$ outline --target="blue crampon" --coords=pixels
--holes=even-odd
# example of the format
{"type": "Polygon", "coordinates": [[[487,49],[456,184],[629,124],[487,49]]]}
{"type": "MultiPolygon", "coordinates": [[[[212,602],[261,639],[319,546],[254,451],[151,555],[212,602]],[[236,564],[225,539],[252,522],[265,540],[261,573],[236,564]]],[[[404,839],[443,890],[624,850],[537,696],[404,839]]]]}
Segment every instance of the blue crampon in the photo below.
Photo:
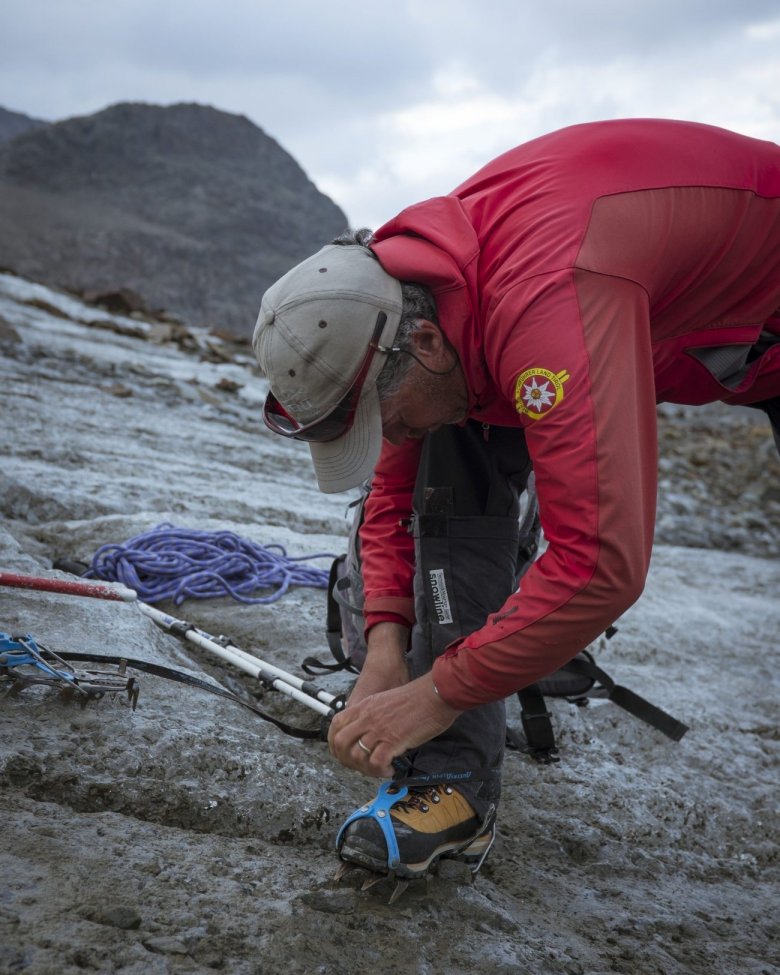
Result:
{"type": "Polygon", "coordinates": [[[388,856],[387,863],[388,871],[396,870],[400,863],[400,855],[397,841],[390,817],[390,807],[406,797],[409,791],[406,786],[399,787],[395,781],[388,781],[380,785],[377,795],[373,801],[361,807],[351,814],[343,824],[338,832],[336,840],[336,849],[340,852],[343,842],[343,837],[348,826],[358,819],[367,818],[373,818],[380,827],[387,846],[388,856]],[[390,793],[391,788],[397,790],[390,793]]]}
{"type": "Polygon", "coordinates": [[[75,682],[75,673],[65,665],[59,670],[51,666],[44,658],[34,638],[29,634],[14,636],[8,633],[0,632],[0,676],[10,676],[12,667],[31,666],[41,671],[51,679],[60,681],[66,684],[75,682]]]}
{"type": "Polygon", "coordinates": [[[33,684],[41,684],[58,687],[69,695],[77,693],[82,697],[82,703],[86,704],[87,700],[121,692],[126,692],[134,710],[138,699],[139,687],[137,680],[126,675],[122,666],[116,674],[102,671],[77,671],[54,652],[38,644],[30,634],[16,636],[0,631],[0,688],[8,686],[12,695],[33,684]]]}
{"type": "MultiPolygon", "coordinates": [[[[411,872],[408,865],[402,863],[397,836],[391,815],[391,808],[406,799],[412,790],[443,785],[451,795],[451,786],[473,780],[477,781],[497,777],[500,773],[498,769],[465,770],[415,774],[407,759],[394,759],[397,775],[393,780],[382,783],[375,798],[352,813],[339,829],[336,839],[336,851],[346,863],[368,864],[342,854],[348,828],[357,821],[370,819],[379,827],[385,844],[386,860],[383,866],[388,875],[406,880],[425,874],[411,872]]],[[[474,835],[457,842],[449,841],[429,858],[429,866],[442,857],[464,859],[474,876],[479,871],[495,838],[495,806],[491,804],[483,817],[481,825],[474,835]]],[[[373,871],[379,867],[368,866],[373,871]]]]}

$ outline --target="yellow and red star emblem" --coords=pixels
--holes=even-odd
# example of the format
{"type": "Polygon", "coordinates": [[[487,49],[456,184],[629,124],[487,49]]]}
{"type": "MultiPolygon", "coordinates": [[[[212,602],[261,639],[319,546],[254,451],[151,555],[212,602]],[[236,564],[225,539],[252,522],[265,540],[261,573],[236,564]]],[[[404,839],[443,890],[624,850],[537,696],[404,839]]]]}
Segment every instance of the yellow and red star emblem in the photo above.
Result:
{"type": "Polygon", "coordinates": [[[549,413],[564,397],[564,391],[563,384],[571,377],[567,370],[563,370],[557,373],[541,368],[533,368],[525,371],[518,377],[515,387],[515,405],[518,412],[537,420],[549,413]]]}

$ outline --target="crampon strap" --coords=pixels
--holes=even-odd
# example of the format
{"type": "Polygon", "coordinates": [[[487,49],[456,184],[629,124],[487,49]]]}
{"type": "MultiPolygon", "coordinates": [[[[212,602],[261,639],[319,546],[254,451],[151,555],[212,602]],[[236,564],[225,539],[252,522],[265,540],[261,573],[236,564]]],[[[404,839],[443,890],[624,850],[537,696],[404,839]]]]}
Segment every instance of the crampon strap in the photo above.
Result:
{"type": "Polygon", "coordinates": [[[286,735],[303,740],[324,740],[327,731],[320,729],[309,729],[292,726],[263,711],[242,697],[219,686],[166,666],[126,657],[108,656],[97,654],[63,652],[59,655],[66,660],[103,662],[121,665],[123,661],[126,666],[152,675],[195,687],[231,701],[249,710],[262,719],[274,725],[286,735]]]}
{"type": "Polygon", "coordinates": [[[349,825],[359,819],[366,818],[373,818],[380,827],[386,844],[388,856],[388,870],[394,870],[400,863],[400,854],[397,841],[390,817],[390,808],[408,795],[409,789],[405,786],[399,787],[394,780],[380,784],[377,795],[373,801],[359,808],[348,817],[340,828],[336,840],[336,848],[339,852],[343,844],[344,834],[349,825]]]}
{"type": "MultiPolygon", "coordinates": [[[[387,866],[389,872],[394,870],[400,865],[400,854],[396,837],[391,821],[390,810],[392,806],[406,798],[411,788],[447,784],[456,784],[471,781],[480,781],[500,776],[500,769],[463,770],[451,772],[447,771],[409,775],[413,768],[412,764],[405,758],[396,758],[393,762],[396,772],[393,780],[382,783],[374,800],[359,808],[348,817],[340,828],[336,838],[336,851],[341,850],[346,829],[358,819],[371,818],[379,825],[386,843],[388,858],[387,866]]],[[[494,811],[492,806],[489,817],[494,811]]]]}
{"type": "Polygon", "coordinates": [[[4,633],[0,633],[0,651],[15,651],[13,658],[10,652],[0,653],[0,670],[19,664],[33,664],[53,678],[63,683],[68,682],[78,687],[78,680],[75,672],[65,670],[71,661],[115,665],[123,672],[125,667],[200,689],[233,702],[249,710],[262,719],[272,724],[285,734],[303,740],[324,740],[327,730],[323,727],[316,729],[299,728],[288,724],[263,711],[237,694],[182,671],[152,662],[129,657],[68,651],[59,651],[55,653],[39,643],[35,643],[31,637],[13,638],[4,633]],[[30,651],[34,646],[35,654],[30,651]]]}

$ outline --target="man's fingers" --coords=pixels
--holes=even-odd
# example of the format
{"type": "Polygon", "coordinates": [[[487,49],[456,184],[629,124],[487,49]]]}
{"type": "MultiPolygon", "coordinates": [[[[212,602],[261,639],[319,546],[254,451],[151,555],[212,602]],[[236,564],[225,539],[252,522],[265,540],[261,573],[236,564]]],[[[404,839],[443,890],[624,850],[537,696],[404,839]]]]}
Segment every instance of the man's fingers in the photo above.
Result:
{"type": "Polygon", "coordinates": [[[403,753],[395,749],[389,742],[379,742],[373,750],[371,756],[371,766],[377,770],[373,774],[377,777],[392,778],[395,772],[391,762],[398,755],[403,753]]]}
{"type": "MultiPolygon", "coordinates": [[[[336,714],[331,721],[328,733],[328,742],[331,753],[336,757],[339,757],[337,750],[344,745],[346,730],[353,721],[355,716],[354,712],[350,713],[345,710],[336,714]]],[[[352,740],[355,741],[357,736],[356,734],[352,740]]]]}
{"type": "Polygon", "coordinates": [[[356,744],[358,755],[356,763],[353,767],[365,774],[374,777],[392,777],[392,767],[388,773],[386,765],[379,755],[379,747],[373,747],[368,753],[360,745],[361,738],[356,744]]]}
{"type": "Polygon", "coordinates": [[[362,738],[358,737],[356,743],[358,747],[367,755],[370,755],[372,751],[372,747],[365,744],[362,738]]]}
{"type": "Polygon", "coordinates": [[[328,736],[329,748],[334,757],[344,765],[373,777],[391,777],[393,773],[392,762],[394,752],[391,744],[376,739],[375,734],[366,725],[365,720],[359,720],[359,716],[355,711],[350,715],[345,710],[333,717],[328,736]]]}
{"type": "Polygon", "coordinates": [[[393,775],[392,762],[394,758],[431,739],[451,725],[458,713],[439,699],[429,674],[405,685],[370,695],[348,709],[342,711],[333,718],[329,733],[329,742],[332,754],[344,765],[375,777],[388,777],[393,775]]]}

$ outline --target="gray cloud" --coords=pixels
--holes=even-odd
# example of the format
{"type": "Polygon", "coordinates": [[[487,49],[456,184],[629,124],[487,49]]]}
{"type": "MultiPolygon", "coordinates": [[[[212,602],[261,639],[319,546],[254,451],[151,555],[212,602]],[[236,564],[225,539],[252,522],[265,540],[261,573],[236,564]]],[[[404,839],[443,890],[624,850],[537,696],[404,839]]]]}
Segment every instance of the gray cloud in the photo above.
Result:
{"type": "Polygon", "coordinates": [[[520,3],[504,0],[484,6],[464,0],[453,3],[436,0],[427,6],[427,27],[438,30],[443,38],[442,51],[453,51],[465,58],[477,49],[476,60],[486,77],[524,70],[524,65],[541,57],[569,58],[584,62],[622,56],[644,56],[659,52],[672,52],[705,46],[714,38],[728,32],[739,32],[744,25],[778,18],[777,0],[745,0],[737,5],[731,0],[652,0],[634,4],[619,0],[592,0],[586,3],[569,0],[546,0],[542,3],[520,3]]]}
{"type": "Polygon", "coordinates": [[[132,64],[137,70],[208,81],[218,79],[239,85],[265,79],[271,82],[312,88],[358,104],[378,101],[379,106],[410,95],[428,72],[423,54],[424,38],[407,30],[404,20],[388,7],[346,0],[334,6],[299,0],[289,0],[284,4],[231,0],[221,3],[205,0],[135,0],[108,4],[85,0],[75,4],[33,0],[14,9],[6,4],[0,14],[0,58],[4,70],[33,65],[37,71],[75,73],[98,69],[108,72],[108,86],[113,72],[121,78],[132,64]]]}
{"type": "Polygon", "coordinates": [[[780,137],[778,57],[780,34],[754,28],[780,19],[776,0],[651,0],[635,5],[615,0],[544,0],[396,0],[392,4],[347,0],[329,6],[306,0],[187,0],[28,0],[0,7],[0,106],[49,119],[92,112],[119,100],[198,101],[246,115],[280,141],[356,221],[375,224],[410,202],[449,189],[498,151],[564,124],[621,115],[661,115],[696,118],[768,137],[780,137]]]}

